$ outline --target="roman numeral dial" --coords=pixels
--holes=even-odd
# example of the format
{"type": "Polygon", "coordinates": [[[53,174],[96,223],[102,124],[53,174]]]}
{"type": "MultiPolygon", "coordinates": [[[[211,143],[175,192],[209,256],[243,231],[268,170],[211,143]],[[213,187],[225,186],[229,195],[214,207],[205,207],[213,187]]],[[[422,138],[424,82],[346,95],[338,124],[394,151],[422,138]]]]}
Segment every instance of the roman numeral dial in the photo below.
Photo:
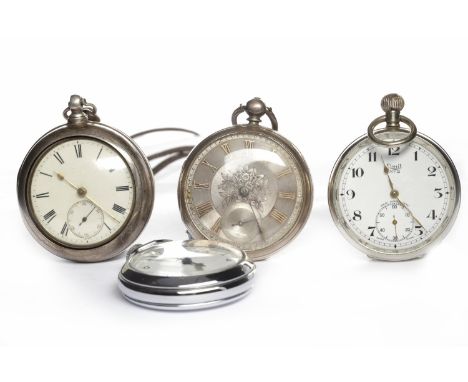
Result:
{"type": "Polygon", "coordinates": [[[273,208],[270,213],[269,216],[274,219],[274,220],[280,224],[282,224],[287,220],[288,216],[275,208],[273,208]]]}
{"type": "Polygon", "coordinates": [[[247,149],[253,149],[255,144],[255,141],[253,140],[244,140],[244,147],[247,149]]]}
{"type": "Polygon", "coordinates": [[[115,211],[121,214],[125,214],[126,210],[127,209],[123,207],[115,203],[114,203],[113,207],[111,208],[115,211]]]}
{"type": "Polygon", "coordinates": [[[225,154],[229,154],[231,151],[229,144],[230,143],[225,143],[221,145],[221,147],[225,154]]]}
{"type": "Polygon", "coordinates": [[[36,165],[29,179],[29,201],[35,223],[49,239],[75,248],[97,246],[111,240],[128,222],[134,203],[134,184],[132,175],[126,162],[117,151],[105,142],[94,139],[83,138],[75,139],[61,141],[43,154],[36,165]]]}
{"type": "Polygon", "coordinates": [[[293,192],[279,192],[278,196],[280,197],[278,198],[294,200],[296,198],[296,194],[293,192]]]}
{"type": "Polygon", "coordinates": [[[195,182],[193,186],[195,190],[196,189],[209,189],[209,183],[199,183],[195,182]]]}
{"type": "Polygon", "coordinates": [[[202,217],[208,213],[213,210],[212,202],[208,201],[197,205],[196,210],[199,217],[202,217]]]}
{"type": "Polygon", "coordinates": [[[276,177],[279,178],[287,176],[293,173],[291,168],[288,167],[282,170],[278,173],[277,173],[276,177]]]}
{"type": "Polygon", "coordinates": [[[294,228],[306,220],[300,217],[310,206],[306,189],[312,184],[307,179],[307,167],[302,165],[300,154],[283,142],[277,141],[262,130],[261,134],[252,129],[254,133],[246,132],[206,140],[200,147],[195,148],[184,167],[180,184],[181,208],[184,219],[190,223],[189,229],[193,235],[231,243],[250,252],[261,251],[282,241],[285,242],[297,232],[294,228]]]}

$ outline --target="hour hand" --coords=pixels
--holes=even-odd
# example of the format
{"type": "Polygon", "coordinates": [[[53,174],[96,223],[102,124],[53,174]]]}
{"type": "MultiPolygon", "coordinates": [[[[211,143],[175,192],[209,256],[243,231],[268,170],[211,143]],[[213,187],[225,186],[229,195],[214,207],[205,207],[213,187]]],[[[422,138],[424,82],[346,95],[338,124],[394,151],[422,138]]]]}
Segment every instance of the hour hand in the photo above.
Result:
{"type": "Polygon", "coordinates": [[[384,173],[387,177],[390,187],[392,191],[393,192],[397,192],[394,187],[393,183],[389,175],[389,169],[387,165],[386,165],[384,160],[381,154],[380,157],[382,161],[384,168],[384,173]]]}

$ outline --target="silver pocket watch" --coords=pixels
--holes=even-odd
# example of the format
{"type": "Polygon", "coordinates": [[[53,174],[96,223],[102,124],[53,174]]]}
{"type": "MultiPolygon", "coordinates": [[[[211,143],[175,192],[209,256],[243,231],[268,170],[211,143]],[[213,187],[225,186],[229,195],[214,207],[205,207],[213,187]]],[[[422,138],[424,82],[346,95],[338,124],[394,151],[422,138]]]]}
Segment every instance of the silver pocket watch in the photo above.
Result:
{"type": "Polygon", "coordinates": [[[432,139],[418,132],[414,123],[408,118],[399,114],[404,106],[403,98],[396,94],[389,94],[382,99],[381,105],[386,115],[377,118],[370,124],[367,135],[360,137],[349,145],[339,157],[331,173],[328,190],[328,199],[331,214],[336,225],[348,240],[371,258],[390,261],[407,260],[423,256],[432,246],[446,235],[456,219],[460,201],[460,182],[455,166],[446,152],[432,139]],[[377,128],[381,123],[386,123],[384,128],[377,128]],[[407,124],[407,128],[400,127],[400,123],[407,124]]]}
{"type": "Polygon", "coordinates": [[[191,240],[183,241],[157,240],[146,244],[132,246],[127,253],[127,259],[118,276],[118,286],[124,297],[132,303],[152,309],[165,310],[195,310],[215,307],[227,304],[241,299],[250,292],[255,272],[255,265],[249,260],[244,252],[229,244],[205,240],[191,240]]]}
{"type": "Polygon", "coordinates": [[[35,143],[26,156],[18,173],[17,188],[18,198],[24,222],[35,239],[45,248],[56,255],[67,259],[84,262],[102,261],[116,256],[132,244],[144,228],[152,212],[154,196],[153,173],[147,158],[133,140],[120,131],[101,123],[96,113],[96,107],[77,95],[73,95],[63,114],[67,123],[48,132],[35,143]]]}
{"type": "Polygon", "coordinates": [[[232,116],[233,126],[219,131],[209,136],[196,146],[185,160],[180,177],[178,190],[179,206],[183,220],[191,236],[196,239],[202,238],[230,243],[246,251],[252,260],[263,260],[292,240],[306,223],[312,206],[313,192],[312,180],[305,160],[292,143],[276,132],[278,125],[275,115],[260,99],[255,98],[235,110],[232,116]],[[260,126],[261,119],[266,114],[272,123],[272,129],[260,126]],[[237,119],[242,112],[248,113],[248,124],[238,124],[237,119]]]}

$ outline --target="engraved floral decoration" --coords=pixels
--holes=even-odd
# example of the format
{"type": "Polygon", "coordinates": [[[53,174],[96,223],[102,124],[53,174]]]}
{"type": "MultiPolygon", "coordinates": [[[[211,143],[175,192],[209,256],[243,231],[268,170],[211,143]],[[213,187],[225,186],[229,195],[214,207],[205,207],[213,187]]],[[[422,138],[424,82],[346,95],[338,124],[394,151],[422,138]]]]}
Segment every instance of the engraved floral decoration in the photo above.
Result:
{"type": "Polygon", "coordinates": [[[261,212],[263,203],[266,199],[266,187],[269,180],[262,174],[257,174],[256,169],[246,166],[241,169],[233,173],[221,173],[222,180],[218,187],[219,192],[223,200],[224,205],[227,206],[234,202],[246,202],[250,204],[261,212]]]}

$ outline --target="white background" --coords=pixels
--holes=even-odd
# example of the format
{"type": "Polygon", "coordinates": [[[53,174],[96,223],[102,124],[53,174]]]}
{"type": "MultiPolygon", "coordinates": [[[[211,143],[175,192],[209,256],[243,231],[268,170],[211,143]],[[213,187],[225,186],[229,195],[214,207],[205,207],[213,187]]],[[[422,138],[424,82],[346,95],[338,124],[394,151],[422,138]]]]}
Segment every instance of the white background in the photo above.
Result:
{"type": "MultiPolygon", "coordinates": [[[[456,225],[446,239],[423,260],[400,263],[373,262],[348,244],[336,229],[329,215],[326,195],[328,176],[337,157],[349,142],[364,133],[370,121],[382,113],[379,106],[382,95],[397,91],[406,98],[405,114],[449,152],[460,173],[463,189],[467,190],[467,57],[468,15],[463,1],[252,1],[111,1],[41,1],[0,2],[0,109],[1,113],[0,230],[2,240],[0,286],[0,342],[9,357],[1,359],[3,380],[53,378],[64,380],[126,377],[205,379],[269,378],[297,380],[420,380],[430,378],[453,381],[467,376],[463,346],[468,344],[468,286],[467,215],[463,202],[456,225]],[[21,220],[16,198],[16,173],[28,149],[42,134],[63,122],[61,112],[74,92],[96,104],[102,121],[130,134],[150,127],[179,126],[194,129],[206,135],[229,125],[232,109],[258,95],[276,112],[281,133],[297,144],[309,163],[315,186],[314,206],[308,223],[298,238],[270,260],[259,264],[255,288],[249,297],[228,307],[192,313],[163,313],[139,308],[123,301],[115,285],[122,258],[99,264],[76,264],[52,256],[31,238],[21,220]],[[40,348],[67,346],[58,352],[40,348]]],[[[181,161],[157,176],[155,211],[140,241],[158,238],[184,238],[184,228],[179,216],[175,186],[181,161]]],[[[148,151],[176,143],[195,142],[184,135],[165,135],[143,147],[148,151]]]]}

